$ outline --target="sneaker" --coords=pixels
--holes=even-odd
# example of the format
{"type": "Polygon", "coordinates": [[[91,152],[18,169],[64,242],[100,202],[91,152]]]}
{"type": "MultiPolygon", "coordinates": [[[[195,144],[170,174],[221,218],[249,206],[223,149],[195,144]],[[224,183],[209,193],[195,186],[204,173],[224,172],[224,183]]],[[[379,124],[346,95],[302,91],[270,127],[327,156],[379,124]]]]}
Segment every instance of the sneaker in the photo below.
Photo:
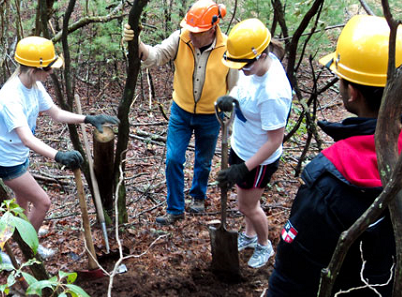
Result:
{"type": "Polygon", "coordinates": [[[0,264],[3,265],[5,265],[0,268],[0,270],[12,271],[14,267],[12,263],[11,259],[8,254],[2,251],[0,251],[0,264]]]}
{"type": "Polygon", "coordinates": [[[176,221],[184,219],[184,213],[180,214],[171,214],[167,213],[166,215],[157,217],[156,220],[156,222],[162,225],[170,225],[174,223],[176,221]]]}
{"type": "Polygon", "coordinates": [[[188,212],[193,213],[201,213],[205,212],[205,200],[203,199],[193,199],[193,200],[189,207],[188,212]]]}
{"type": "Polygon", "coordinates": [[[257,246],[258,240],[257,235],[254,237],[249,237],[243,233],[240,233],[238,237],[238,251],[240,251],[246,248],[254,248],[257,246]]]}
{"type": "Polygon", "coordinates": [[[51,258],[55,255],[55,250],[48,248],[43,247],[45,246],[39,245],[37,251],[37,252],[40,256],[42,258],[45,260],[47,260],[51,258]]]}
{"type": "Polygon", "coordinates": [[[257,244],[257,245],[254,252],[252,256],[249,260],[247,265],[253,268],[259,268],[265,265],[268,261],[270,257],[274,255],[274,251],[271,243],[268,239],[268,244],[267,246],[263,246],[259,244],[257,244]]]}

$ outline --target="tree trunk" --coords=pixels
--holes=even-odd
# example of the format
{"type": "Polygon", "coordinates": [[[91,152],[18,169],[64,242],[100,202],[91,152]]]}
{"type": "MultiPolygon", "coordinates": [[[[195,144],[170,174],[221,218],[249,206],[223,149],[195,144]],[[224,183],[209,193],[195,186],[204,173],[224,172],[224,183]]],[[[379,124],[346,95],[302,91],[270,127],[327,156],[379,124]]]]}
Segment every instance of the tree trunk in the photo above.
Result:
{"type": "Polygon", "coordinates": [[[402,295],[402,285],[401,281],[402,275],[402,226],[401,222],[402,212],[402,195],[401,190],[402,186],[401,182],[402,178],[402,157],[398,152],[398,140],[400,136],[401,130],[402,101],[400,95],[402,92],[402,66],[395,70],[395,56],[396,36],[397,28],[399,23],[393,20],[387,1],[383,0],[384,13],[390,26],[389,56],[387,82],[383,96],[375,134],[375,141],[379,172],[381,180],[384,190],[363,215],[346,231],[341,235],[328,268],[324,269],[322,273],[319,293],[318,297],[326,297],[331,295],[332,288],[350,246],[378,217],[389,205],[396,246],[396,266],[394,276],[393,297],[399,297],[402,295]]]}
{"type": "MultiPolygon", "coordinates": [[[[25,260],[28,260],[36,257],[39,261],[43,261],[38,254],[35,256],[32,250],[23,240],[17,230],[16,230],[13,236],[13,238],[17,243],[21,250],[24,256],[25,260]]],[[[47,272],[43,263],[42,262],[39,264],[34,264],[30,266],[29,266],[32,272],[36,279],[41,280],[46,280],[50,278],[47,272]]]]}
{"type": "MultiPolygon", "coordinates": [[[[398,150],[398,142],[401,132],[401,125],[402,103],[401,99],[402,85],[402,66],[396,65],[396,40],[400,21],[396,21],[392,16],[389,4],[387,0],[381,0],[385,18],[390,28],[388,63],[387,82],[383,98],[388,100],[383,101],[380,108],[377,127],[375,135],[378,162],[378,166],[382,183],[384,185],[392,182],[393,172],[400,170],[401,162],[402,158],[398,150]]],[[[396,248],[396,264],[394,278],[393,297],[402,296],[402,197],[402,193],[398,193],[391,203],[389,208],[394,232],[396,248]]]]}
{"type": "Polygon", "coordinates": [[[98,181],[100,194],[102,202],[102,204],[107,212],[113,210],[113,172],[114,150],[114,139],[115,139],[113,130],[109,127],[103,126],[104,132],[100,133],[96,130],[93,135],[94,159],[94,169],[97,181],[98,181]]]}
{"type": "MultiPolygon", "coordinates": [[[[68,111],[73,111],[73,95],[74,93],[70,76],[70,56],[68,42],[67,38],[68,34],[68,27],[69,20],[75,5],[75,1],[71,0],[63,20],[63,26],[67,27],[66,29],[62,31],[63,38],[62,38],[65,67],[65,83],[68,102],[65,101],[64,98],[61,85],[55,72],[50,75],[53,82],[55,96],[61,108],[68,111]]],[[[81,167],[81,169],[87,181],[93,197],[93,190],[88,163],[85,157],[85,153],[81,145],[76,125],[72,124],[68,124],[70,134],[70,138],[75,150],[79,151],[84,158],[84,162],[81,167]]],[[[53,5],[55,1],[51,0],[41,0],[38,2],[41,7],[38,11],[47,15],[45,16],[38,16],[37,19],[41,19],[42,21],[41,27],[43,28],[43,33],[45,38],[51,39],[48,27],[48,14],[50,15],[53,10],[53,5]]]]}
{"type": "Polygon", "coordinates": [[[0,178],[0,203],[1,203],[5,200],[9,199],[7,191],[4,185],[2,180],[0,178]]]}
{"type": "MultiPolygon", "coordinates": [[[[133,102],[134,96],[140,65],[140,60],[138,56],[138,38],[140,30],[140,19],[142,11],[147,4],[149,0],[135,0],[129,14],[129,24],[134,31],[134,39],[128,43],[128,58],[127,77],[125,86],[123,96],[118,108],[118,117],[120,121],[119,130],[114,167],[114,184],[117,185],[121,176],[121,172],[124,172],[125,164],[124,162],[129,138],[129,122],[128,117],[130,110],[131,103],[133,102]]],[[[118,195],[119,223],[123,223],[127,222],[126,197],[126,192],[124,183],[124,179],[118,191],[118,195]]]]}
{"type": "Polygon", "coordinates": [[[284,15],[285,15],[285,13],[283,9],[283,5],[280,0],[271,0],[271,3],[274,10],[274,18],[275,22],[273,22],[271,29],[271,33],[273,37],[275,34],[276,23],[277,22],[281,28],[283,37],[286,45],[289,43],[289,38],[288,40],[289,34],[284,15]]]}
{"type": "MultiPolygon", "coordinates": [[[[399,162],[397,162],[398,158],[398,138],[401,131],[400,124],[401,106],[402,78],[402,68],[398,68],[393,79],[387,82],[387,87],[384,93],[384,97],[388,99],[386,104],[382,104],[378,121],[375,137],[379,170],[381,179],[383,185],[387,184],[391,182],[391,174],[398,169],[399,162]]],[[[394,232],[396,247],[396,265],[394,279],[394,291],[393,296],[401,296],[402,292],[402,225],[402,193],[398,193],[390,203],[389,208],[394,232]]],[[[398,159],[401,159],[400,154],[398,159]]]]}
{"type": "Polygon", "coordinates": [[[310,23],[311,19],[320,11],[320,7],[324,4],[324,0],[315,0],[311,6],[309,10],[304,16],[301,22],[298,27],[294,33],[290,43],[285,45],[287,46],[285,48],[288,53],[288,63],[286,71],[289,80],[293,88],[297,88],[297,79],[295,75],[296,65],[297,53],[299,41],[303,33],[307,28],[310,23]]]}

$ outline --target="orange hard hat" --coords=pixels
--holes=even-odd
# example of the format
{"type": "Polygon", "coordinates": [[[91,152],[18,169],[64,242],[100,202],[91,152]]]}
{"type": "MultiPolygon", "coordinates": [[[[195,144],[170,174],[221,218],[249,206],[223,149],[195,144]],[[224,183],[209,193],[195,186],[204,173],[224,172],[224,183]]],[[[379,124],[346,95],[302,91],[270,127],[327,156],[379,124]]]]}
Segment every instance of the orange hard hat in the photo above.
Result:
{"type": "Polygon", "coordinates": [[[215,25],[219,23],[220,19],[226,15],[226,9],[225,5],[221,4],[217,4],[210,0],[199,0],[192,5],[184,18],[180,23],[181,27],[186,29],[193,33],[198,33],[207,31],[215,25]]]}

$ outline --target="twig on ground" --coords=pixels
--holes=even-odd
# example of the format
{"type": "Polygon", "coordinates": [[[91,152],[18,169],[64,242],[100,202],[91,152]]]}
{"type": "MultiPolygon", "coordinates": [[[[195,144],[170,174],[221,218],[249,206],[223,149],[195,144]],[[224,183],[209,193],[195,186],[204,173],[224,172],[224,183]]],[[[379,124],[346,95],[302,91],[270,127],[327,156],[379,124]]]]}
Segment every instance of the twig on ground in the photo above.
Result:
{"type": "Polygon", "coordinates": [[[367,280],[364,278],[363,274],[367,261],[363,258],[362,243],[361,241],[360,243],[360,252],[362,261],[362,265],[361,269],[360,274],[361,281],[366,285],[362,286],[351,288],[345,291],[341,290],[335,294],[335,297],[336,297],[342,294],[346,294],[351,292],[354,291],[367,288],[373,291],[376,295],[380,297],[383,296],[374,288],[388,285],[391,281],[393,276],[393,269],[395,265],[394,261],[390,269],[390,274],[389,278],[386,283],[382,284],[369,284],[367,280]]]}
{"type": "MultiPolygon", "coordinates": [[[[157,243],[161,239],[168,236],[166,234],[160,236],[152,242],[144,252],[138,255],[133,255],[123,256],[123,249],[119,234],[118,211],[118,203],[119,191],[124,178],[122,167],[120,164],[119,169],[120,173],[119,180],[116,187],[115,194],[115,231],[115,235],[119,250],[119,254],[120,256],[116,263],[115,262],[114,268],[111,274],[107,274],[110,276],[107,296],[111,297],[111,292],[113,287],[113,283],[114,277],[117,273],[117,270],[122,262],[123,261],[132,258],[137,258],[141,257],[146,254],[147,254],[151,247],[157,243]]],[[[127,160],[122,160],[122,163],[126,161],[127,160]]]]}

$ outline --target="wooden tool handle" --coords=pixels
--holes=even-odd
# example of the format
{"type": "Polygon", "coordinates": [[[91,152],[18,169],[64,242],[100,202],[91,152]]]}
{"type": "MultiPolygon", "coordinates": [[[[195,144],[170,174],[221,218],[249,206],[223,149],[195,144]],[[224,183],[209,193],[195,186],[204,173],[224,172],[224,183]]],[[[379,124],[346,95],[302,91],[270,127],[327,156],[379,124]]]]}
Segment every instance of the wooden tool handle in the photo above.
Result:
{"type": "MultiPolygon", "coordinates": [[[[82,122],[80,125],[83,136],[84,144],[87,155],[87,157],[90,173],[91,180],[94,193],[95,202],[98,216],[101,223],[106,221],[105,220],[103,211],[103,207],[101,201],[99,187],[95,174],[94,170],[93,161],[91,156],[91,152],[88,140],[86,133],[85,125],[82,122]]],[[[79,114],[82,114],[82,111],[79,97],[76,93],[75,98],[75,99],[77,106],[77,110],[79,114]]]]}
{"type": "Polygon", "coordinates": [[[80,207],[82,215],[82,219],[84,231],[85,240],[87,248],[88,256],[88,265],[90,270],[99,268],[95,260],[96,256],[93,242],[91,232],[87,208],[82,180],[81,175],[81,171],[79,168],[73,170],[75,178],[79,200],[80,207]]]}
{"type": "MultiPolygon", "coordinates": [[[[227,191],[228,193],[227,185],[224,185],[221,189],[221,226],[226,229],[226,218],[227,198],[227,191]]],[[[222,141],[221,154],[221,170],[227,169],[228,167],[228,145],[227,141],[222,141]]],[[[222,124],[222,134],[226,133],[227,127],[226,123],[222,124]]]]}
{"type": "MultiPolygon", "coordinates": [[[[92,187],[94,192],[95,204],[99,220],[101,224],[104,238],[106,247],[106,253],[109,253],[109,244],[104,215],[102,202],[101,201],[99,186],[95,175],[93,161],[91,155],[91,151],[86,133],[85,126],[82,122],[81,124],[81,129],[83,136],[85,148],[86,150],[91,179],[92,183],[92,187]]],[[[82,114],[80,99],[78,95],[79,94],[75,94],[75,99],[77,106],[78,114],[82,114]]]]}
{"type": "MultiPolygon", "coordinates": [[[[221,126],[222,135],[221,136],[222,141],[221,148],[221,170],[228,169],[228,129],[230,125],[234,119],[234,109],[235,107],[233,102],[232,110],[230,113],[230,117],[221,116],[219,112],[217,103],[215,101],[215,114],[221,126]]],[[[226,229],[226,216],[227,200],[227,196],[228,188],[225,184],[221,189],[221,223],[220,228],[226,229]]]]}

